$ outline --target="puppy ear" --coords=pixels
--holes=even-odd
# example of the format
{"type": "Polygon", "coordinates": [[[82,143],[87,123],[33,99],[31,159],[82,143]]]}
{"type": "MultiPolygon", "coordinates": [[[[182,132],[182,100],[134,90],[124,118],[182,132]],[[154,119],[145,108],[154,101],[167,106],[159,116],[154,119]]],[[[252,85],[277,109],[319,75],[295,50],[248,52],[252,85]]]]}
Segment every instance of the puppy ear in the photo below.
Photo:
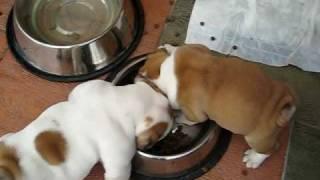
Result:
{"type": "Polygon", "coordinates": [[[8,171],[10,170],[4,167],[0,167],[0,180],[15,180],[13,175],[11,171],[8,171]]]}
{"type": "Polygon", "coordinates": [[[146,76],[147,78],[152,79],[157,79],[160,75],[161,64],[162,64],[168,55],[168,54],[163,51],[163,50],[159,50],[155,52],[150,54],[147,56],[147,60],[142,68],[140,68],[139,73],[140,73],[146,76]]]}
{"type": "Polygon", "coordinates": [[[286,103],[282,108],[280,116],[277,121],[277,125],[280,127],[285,127],[289,122],[296,110],[296,106],[294,104],[290,103],[286,103]]]}
{"type": "Polygon", "coordinates": [[[153,145],[160,140],[160,139],[166,131],[168,127],[168,123],[164,122],[161,122],[154,125],[150,128],[144,131],[137,136],[136,139],[137,148],[141,150],[147,149],[149,148],[153,145]]]}

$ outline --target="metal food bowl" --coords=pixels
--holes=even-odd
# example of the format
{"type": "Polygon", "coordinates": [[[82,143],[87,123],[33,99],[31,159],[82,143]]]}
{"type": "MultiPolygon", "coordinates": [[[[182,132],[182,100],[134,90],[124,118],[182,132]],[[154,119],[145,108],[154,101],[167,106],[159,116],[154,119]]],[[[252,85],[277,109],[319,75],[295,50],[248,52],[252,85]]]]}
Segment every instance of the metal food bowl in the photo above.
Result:
{"type": "MultiPolygon", "coordinates": [[[[217,163],[227,149],[229,142],[231,133],[219,127],[212,121],[205,121],[207,122],[193,126],[189,126],[181,124],[175,124],[173,129],[166,137],[151,148],[145,151],[138,151],[133,161],[133,175],[134,179],[193,179],[200,176],[205,173],[217,163]]],[[[134,59],[108,76],[107,80],[112,82],[116,85],[124,85],[132,83],[140,67],[144,64],[146,58],[144,55],[134,59]]]]}
{"type": "Polygon", "coordinates": [[[7,35],[10,46],[19,61],[35,74],[47,79],[57,81],[75,81],[86,80],[111,71],[128,57],[136,47],[140,40],[142,35],[144,22],[143,11],[140,0],[27,0],[16,0],[12,13],[8,21],[8,30],[7,35]]]}

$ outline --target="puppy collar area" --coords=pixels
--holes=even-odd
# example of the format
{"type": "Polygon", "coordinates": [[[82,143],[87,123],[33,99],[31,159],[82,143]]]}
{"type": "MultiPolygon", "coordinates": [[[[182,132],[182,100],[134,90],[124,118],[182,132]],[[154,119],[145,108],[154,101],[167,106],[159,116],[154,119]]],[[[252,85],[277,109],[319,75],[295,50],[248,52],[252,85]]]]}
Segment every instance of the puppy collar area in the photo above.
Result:
{"type": "Polygon", "coordinates": [[[168,96],[154,83],[150,80],[140,73],[138,73],[137,77],[142,79],[142,81],[149,85],[149,86],[157,92],[158,92],[168,99],[168,96]]]}

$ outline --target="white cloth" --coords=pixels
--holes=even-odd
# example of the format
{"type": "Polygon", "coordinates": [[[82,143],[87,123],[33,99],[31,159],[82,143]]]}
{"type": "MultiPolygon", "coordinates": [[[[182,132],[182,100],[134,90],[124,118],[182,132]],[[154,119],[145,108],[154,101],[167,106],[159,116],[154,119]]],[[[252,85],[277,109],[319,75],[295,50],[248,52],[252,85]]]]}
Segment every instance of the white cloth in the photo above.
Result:
{"type": "Polygon", "coordinates": [[[226,54],[230,54],[254,61],[276,66],[282,66],[290,64],[296,65],[304,70],[309,71],[320,72],[320,0],[196,0],[189,24],[186,43],[200,43],[206,45],[211,49],[226,54]],[[237,46],[236,50],[234,50],[233,46],[237,46]]]}

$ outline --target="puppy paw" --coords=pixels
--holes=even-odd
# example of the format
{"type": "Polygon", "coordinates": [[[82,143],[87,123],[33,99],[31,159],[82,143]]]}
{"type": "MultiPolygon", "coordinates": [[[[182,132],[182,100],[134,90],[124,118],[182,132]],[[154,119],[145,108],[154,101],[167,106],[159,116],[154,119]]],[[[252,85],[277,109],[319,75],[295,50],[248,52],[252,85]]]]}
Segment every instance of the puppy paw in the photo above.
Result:
{"type": "Polygon", "coordinates": [[[198,123],[198,122],[189,121],[183,113],[179,113],[175,119],[176,123],[179,124],[184,124],[190,126],[192,126],[198,123]]]}
{"type": "Polygon", "coordinates": [[[246,167],[249,168],[255,168],[259,167],[266,158],[270,156],[271,155],[266,154],[263,154],[255,152],[253,149],[250,149],[248,150],[244,153],[243,162],[246,163],[246,167]]]}

